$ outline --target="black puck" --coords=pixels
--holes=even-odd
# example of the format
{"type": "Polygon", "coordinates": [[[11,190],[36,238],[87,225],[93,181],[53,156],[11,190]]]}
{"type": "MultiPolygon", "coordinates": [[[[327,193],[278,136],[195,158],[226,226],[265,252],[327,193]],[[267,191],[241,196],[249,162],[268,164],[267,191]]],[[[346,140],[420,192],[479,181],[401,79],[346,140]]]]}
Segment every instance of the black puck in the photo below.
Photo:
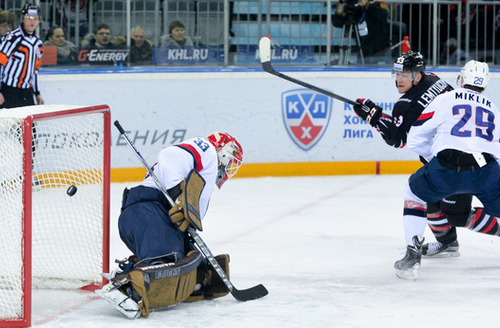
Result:
{"type": "Polygon", "coordinates": [[[67,190],[67,194],[70,196],[76,195],[75,194],[77,191],[77,187],[73,185],[70,185],[67,190]]]}

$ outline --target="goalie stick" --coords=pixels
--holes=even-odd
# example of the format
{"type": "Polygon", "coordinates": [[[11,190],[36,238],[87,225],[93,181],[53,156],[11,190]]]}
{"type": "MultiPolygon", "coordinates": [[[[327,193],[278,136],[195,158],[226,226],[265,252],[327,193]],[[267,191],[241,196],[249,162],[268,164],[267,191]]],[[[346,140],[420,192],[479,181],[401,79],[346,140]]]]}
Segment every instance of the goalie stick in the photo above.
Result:
{"type": "MultiPolygon", "coordinates": [[[[194,228],[190,227],[187,230],[189,234],[193,239],[203,255],[209,262],[212,267],[217,273],[235,299],[243,302],[258,299],[267,295],[268,293],[267,289],[261,284],[247,289],[241,290],[236,289],[216,260],[213,254],[194,228]]],[[[119,122],[115,120],[114,124],[126,141],[127,143],[142,163],[155,183],[171,205],[174,206],[174,202],[151,168],[129,138],[119,122]]]]}
{"type": "Polygon", "coordinates": [[[267,72],[281,78],[310,89],[323,94],[330,97],[352,105],[359,105],[359,103],[341,96],[303,81],[294,78],[279,72],[274,69],[271,63],[271,41],[269,37],[262,37],[259,43],[259,48],[260,60],[262,64],[263,69],[267,72]]]}

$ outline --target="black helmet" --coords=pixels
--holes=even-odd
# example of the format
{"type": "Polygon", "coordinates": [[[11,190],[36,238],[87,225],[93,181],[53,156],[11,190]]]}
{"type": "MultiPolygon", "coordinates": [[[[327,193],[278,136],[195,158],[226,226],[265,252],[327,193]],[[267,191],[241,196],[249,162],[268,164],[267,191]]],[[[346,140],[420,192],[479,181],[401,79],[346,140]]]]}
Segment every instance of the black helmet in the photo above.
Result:
{"type": "Polygon", "coordinates": [[[37,15],[41,17],[41,10],[39,6],[33,3],[28,3],[24,5],[21,11],[21,18],[26,15],[37,15]]]}
{"type": "Polygon", "coordinates": [[[410,71],[414,73],[421,72],[425,70],[425,63],[422,55],[419,52],[409,51],[402,54],[395,60],[393,70],[396,71],[410,71]]]}

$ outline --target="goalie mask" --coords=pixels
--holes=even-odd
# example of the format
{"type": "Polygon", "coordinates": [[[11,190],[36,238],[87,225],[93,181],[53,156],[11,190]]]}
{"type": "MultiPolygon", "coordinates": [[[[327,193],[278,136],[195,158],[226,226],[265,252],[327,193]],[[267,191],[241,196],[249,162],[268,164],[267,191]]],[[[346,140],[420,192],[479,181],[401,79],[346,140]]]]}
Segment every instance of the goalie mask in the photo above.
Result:
{"type": "Polygon", "coordinates": [[[218,171],[216,183],[217,187],[220,189],[227,180],[236,174],[242,163],[243,149],[237,140],[228,133],[214,132],[207,137],[207,139],[215,148],[217,152],[218,162],[218,171]]]}
{"type": "Polygon", "coordinates": [[[461,72],[457,79],[457,83],[460,87],[464,87],[466,85],[474,86],[480,88],[485,89],[488,84],[490,75],[489,74],[489,68],[487,63],[471,60],[461,69],[461,72]]]}

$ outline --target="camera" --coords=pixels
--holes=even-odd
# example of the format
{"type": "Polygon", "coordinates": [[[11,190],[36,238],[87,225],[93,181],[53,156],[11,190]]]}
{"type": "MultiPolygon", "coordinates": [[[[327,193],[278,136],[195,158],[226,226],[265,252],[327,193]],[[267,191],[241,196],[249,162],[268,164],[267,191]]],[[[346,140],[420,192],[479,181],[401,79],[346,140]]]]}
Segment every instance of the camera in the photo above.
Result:
{"type": "Polygon", "coordinates": [[[346,22],[345,20],[344,25],[354,25],[356,22],[354,15],[355,16],[356,7],[354,7],[358,4],[358,0],[339,0],[339,3],[344,4],[345,4],[343,11],[346,17],[346,22]]]}
{"type": "Polygon", "coordinates": [[[358,2],[358,0],[339,0],[339,3],[344,4],[348,7],[354,7],[358,2]]]}

